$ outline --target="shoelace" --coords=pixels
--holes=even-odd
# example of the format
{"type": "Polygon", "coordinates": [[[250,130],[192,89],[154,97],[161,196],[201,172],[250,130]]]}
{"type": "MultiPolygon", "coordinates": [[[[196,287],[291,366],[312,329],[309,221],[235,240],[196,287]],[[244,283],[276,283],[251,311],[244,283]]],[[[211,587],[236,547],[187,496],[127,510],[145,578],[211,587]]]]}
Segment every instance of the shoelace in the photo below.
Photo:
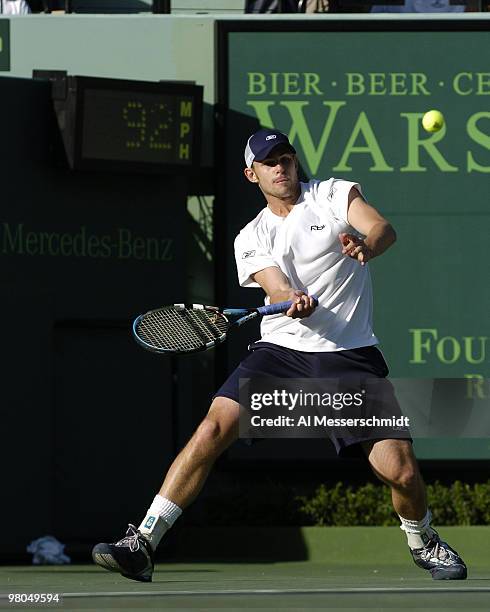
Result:
{"type": "Polygon", "coordinates": [[[451,551],[444,547],[443,542],[439,539],[435,540],[432,540],[426,547],[420,556],[425,560],[435,559],[441,561],[448,561],[452,559],[451,551]]]}
{"type": "Polygon", "coordinates": [[[139,535],[140,535],[138,531],[134,525],[129,524],[126,536],[116,543],[116,546],[128,546],[131,552],[137,552],[140,548],[139,535]]]}

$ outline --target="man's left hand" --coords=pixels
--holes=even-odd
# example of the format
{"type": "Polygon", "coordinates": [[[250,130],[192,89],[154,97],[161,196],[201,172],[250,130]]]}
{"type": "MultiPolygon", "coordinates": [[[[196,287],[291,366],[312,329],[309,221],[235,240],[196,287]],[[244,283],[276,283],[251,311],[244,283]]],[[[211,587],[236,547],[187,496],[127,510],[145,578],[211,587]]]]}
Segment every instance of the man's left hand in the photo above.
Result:
{"type": "Polygon", "coordinates": [[[342,247],[342,253],[360,262],[363,267],[374,255],[372,251],[361,238],[349,233],[340,233],[339,237],[342,247]]]}

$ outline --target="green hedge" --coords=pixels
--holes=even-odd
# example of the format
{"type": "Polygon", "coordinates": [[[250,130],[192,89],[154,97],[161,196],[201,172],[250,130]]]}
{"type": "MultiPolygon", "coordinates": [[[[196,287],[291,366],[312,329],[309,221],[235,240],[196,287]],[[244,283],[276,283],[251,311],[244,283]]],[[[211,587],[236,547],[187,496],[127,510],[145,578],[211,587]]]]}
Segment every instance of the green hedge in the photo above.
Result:
{"type": "MultiPolygon", "coordinates": [[[[369,483],[358,487],[347,486],[340,482],[329,488],[321,484],[311,496],[300,496],[296,498],[299,512],[305,519],[303,524],[319,526],[378,526],[399,525],[399,520],[393,510],[389,487],[369,483]]],[[[481,525],[490,524],[490,482],[469,485],[456,480],[450,487],[437,482],[427,485],[428,503],[432,513],[434,525],[481,525]]]]}
{"type": "MultiPolygon", "coordinates": [[[[331,486],[313,484],[301,487],[270,480],[256,481],[237,478],[227,482],[216,483],[207,489],[197,504],[191,506],[184,516],[184,522],[189,525],[218,526],[377,526],[399,525],[399,520],[392,508],[390,489],[381,483],[370,483],[357,486],[347,485],[341,482],[331,486]]],[[[490,525],[490,481],[471,485],[457,481],[448,487],[437,481],[426,486],[434,525],[490,525]]]]}

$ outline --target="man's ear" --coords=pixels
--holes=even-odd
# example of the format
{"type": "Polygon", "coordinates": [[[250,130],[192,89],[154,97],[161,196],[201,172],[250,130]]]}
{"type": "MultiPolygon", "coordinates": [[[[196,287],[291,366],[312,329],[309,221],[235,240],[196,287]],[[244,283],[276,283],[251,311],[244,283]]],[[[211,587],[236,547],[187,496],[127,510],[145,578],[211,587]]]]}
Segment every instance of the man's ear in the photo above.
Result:
{"type": "Polygon", "coordinates": [[[248,167],[244,168],[244,173],[246,177],[250,182],[254,183],[258,183],[258,179],[253,169],[248,167]]]}

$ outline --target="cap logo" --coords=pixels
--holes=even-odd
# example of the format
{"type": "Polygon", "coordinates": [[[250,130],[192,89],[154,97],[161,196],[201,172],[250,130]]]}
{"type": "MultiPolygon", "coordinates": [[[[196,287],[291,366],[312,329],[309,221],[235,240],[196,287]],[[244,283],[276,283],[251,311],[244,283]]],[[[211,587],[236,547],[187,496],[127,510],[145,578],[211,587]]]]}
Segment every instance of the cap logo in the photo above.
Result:
{"type": "Polygon", "coordinates": [[[272,135],[267,136],[265,140],[267,141],[272,139],[276,139],[278,137],[274,134],[272,135]]]}

